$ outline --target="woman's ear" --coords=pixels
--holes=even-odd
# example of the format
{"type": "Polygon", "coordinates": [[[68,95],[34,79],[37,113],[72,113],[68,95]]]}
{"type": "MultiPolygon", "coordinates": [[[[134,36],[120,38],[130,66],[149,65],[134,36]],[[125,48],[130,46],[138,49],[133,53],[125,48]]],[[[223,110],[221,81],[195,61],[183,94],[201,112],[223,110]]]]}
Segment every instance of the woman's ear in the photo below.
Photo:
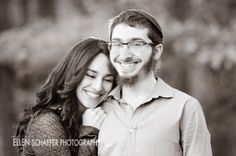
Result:
{"type": "Polygon", "coordinates": [[[155,46],[154,48],[154,52],[155,54],[154,53],[155,60],[159,60],[163,51],[163,45],[161,44],[159,44],[155,46]]]}

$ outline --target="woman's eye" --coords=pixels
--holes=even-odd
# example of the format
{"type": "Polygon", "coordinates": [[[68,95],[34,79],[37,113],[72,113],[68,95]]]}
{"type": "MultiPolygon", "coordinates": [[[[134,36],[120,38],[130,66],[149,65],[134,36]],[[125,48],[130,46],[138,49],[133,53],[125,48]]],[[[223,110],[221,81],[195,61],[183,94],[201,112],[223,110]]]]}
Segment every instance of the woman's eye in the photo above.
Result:
{"type": "Polygon", "coordinates": [[[87,74],[85,75],[91,78],[95,78],[95,76],[93,75],[87,74]]]}
{"type": "Polygon", "coordinates": [[[112,82],[112,80],[106,80],[104,81],[111,82],[112,82]]]}
{"type": "Polygon", "coordinates": [[[110,82],[112,83],[113,81],[113,79],[104,79],[105,81],[110,82]]]}

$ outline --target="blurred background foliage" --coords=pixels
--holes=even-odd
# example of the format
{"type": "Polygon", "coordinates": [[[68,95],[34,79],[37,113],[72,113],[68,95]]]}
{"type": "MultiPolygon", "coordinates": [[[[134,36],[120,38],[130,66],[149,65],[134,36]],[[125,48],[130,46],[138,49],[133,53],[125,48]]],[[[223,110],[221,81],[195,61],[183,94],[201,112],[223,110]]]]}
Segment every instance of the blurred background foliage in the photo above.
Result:
{"type": "Polygon", "coordinates": [[[28,106],[34,104],[35,100],[35,94],[39,86],[45,81],[48,74],[53,67],[63,56],[67,52],[78,42],[88,37],[93,36],[108,40],[108,20],[123,10],[131,8],[138,8],[147,11],[155,16],[161,24],[164,34],[164,51],[160,65],[161,66],[157,74],[173,86],[190,94],[197,98],[201,103],[206,116],[207,123],[212,137],[212,145],[214,156],[231,156],[236,155],[236,117],[236,46],[236,0],[230,0],[155,0],[51,0],[0,0],[0,117],[0,156],[10,156],[17,155],[15,147],[12,146],[12,137],[15,133],[17,121],[21,115],[21,112],[28,106]]]}

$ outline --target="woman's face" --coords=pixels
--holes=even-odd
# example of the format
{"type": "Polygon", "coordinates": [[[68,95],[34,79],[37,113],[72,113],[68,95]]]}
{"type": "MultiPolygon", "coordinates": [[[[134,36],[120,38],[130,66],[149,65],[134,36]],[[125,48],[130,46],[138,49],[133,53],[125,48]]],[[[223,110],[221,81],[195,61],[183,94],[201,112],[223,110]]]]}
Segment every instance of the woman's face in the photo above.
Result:
{"type": "Polygon", "coordinates": [[[88,69],[84,77],[81,82],[77,87],[76,92],[77,97],[79,100],[85,107],[90,108],[94,108],[101,103],[106,96],[111,91],[114,78],[109,68],[109,60],[105,54],[99,53],[95,58],[88,67],[88,69]]]}

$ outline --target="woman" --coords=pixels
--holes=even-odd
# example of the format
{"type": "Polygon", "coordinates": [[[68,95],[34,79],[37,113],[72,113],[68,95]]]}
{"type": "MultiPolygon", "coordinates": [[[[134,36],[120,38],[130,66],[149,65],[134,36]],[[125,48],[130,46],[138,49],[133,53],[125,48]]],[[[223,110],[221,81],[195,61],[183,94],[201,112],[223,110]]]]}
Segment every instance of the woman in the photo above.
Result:
{"type": "Polygon", "coordinates": [[[30,144],[23,143],[19,148],[22,155],[40,155],[44,156],[49,155],[61,155],[65,156],[70,155],[97,155],[97,151],[95,143],[100,126],[105,117],[105,112],[99,107],[97,107],[104,99],[111,90],[113,86],[115,71],[110,64],[109,59],[107,46],[105,42],[101,40],[91,38],[81,42],[72,49],[56,66],[49,75],[46,81],[42,86],[36,95],[37,99],[36,105],[26,110],[23,119],[19,124],[17,131],[17,138],[30,142],[30,144]]]}

